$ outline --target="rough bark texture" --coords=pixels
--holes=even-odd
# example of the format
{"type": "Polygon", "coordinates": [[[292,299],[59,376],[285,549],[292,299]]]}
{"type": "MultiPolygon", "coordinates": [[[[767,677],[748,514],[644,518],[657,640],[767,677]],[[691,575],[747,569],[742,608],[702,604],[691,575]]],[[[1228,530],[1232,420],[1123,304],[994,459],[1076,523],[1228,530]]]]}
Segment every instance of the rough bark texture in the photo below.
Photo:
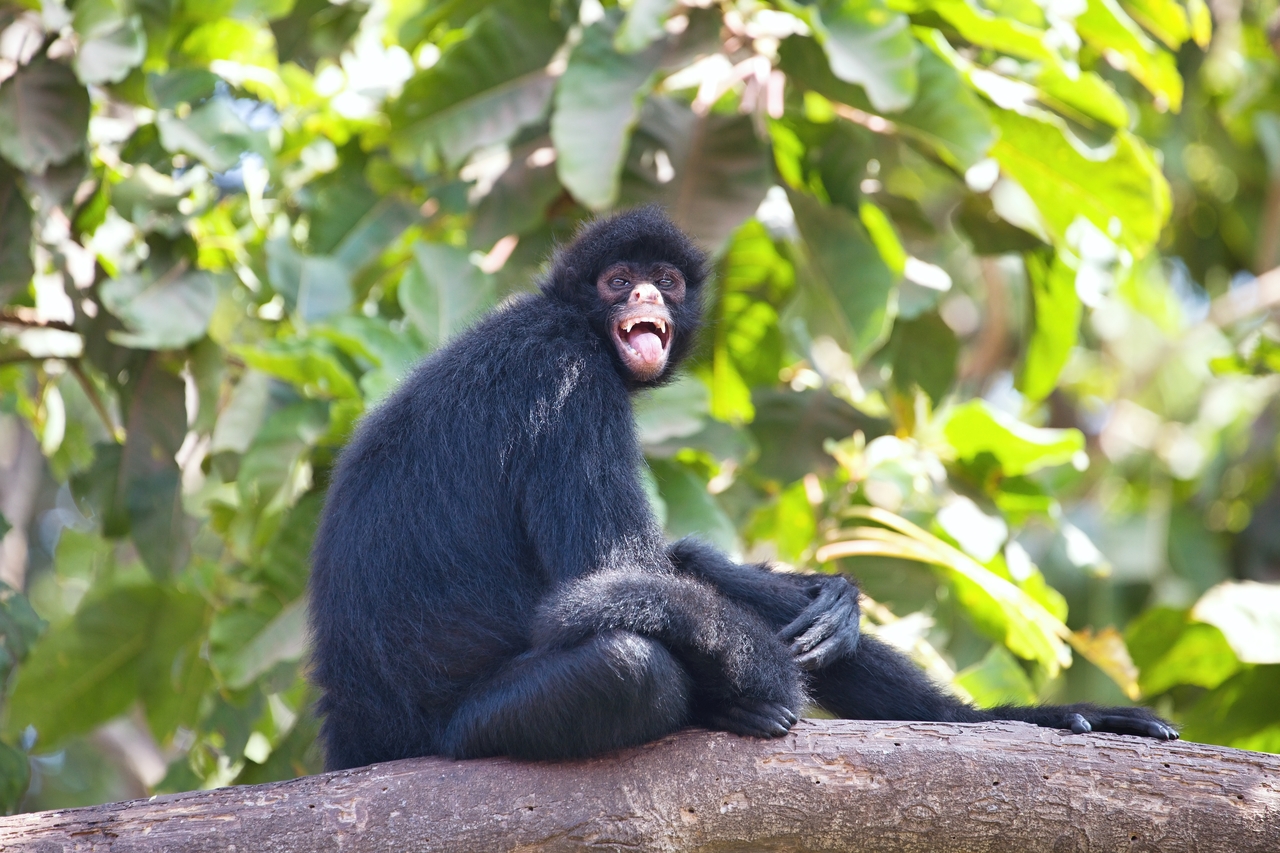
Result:
{"type": "Polygon", "coordinates": [[[587,761],[555,764],[415,759],[266,785],[181,794],[90,808],[0,818],[0,849],[35,851],[366,851],[829,851],[927,851],[933,853],[1130,851],[1264,853],[1280,852],[1280,756],[1195,744],[1106,735],[1075,736],[1015,723],[975,725],[804,720],[784,739],[766,742],[692,729],[644,747],[587,761]]]}

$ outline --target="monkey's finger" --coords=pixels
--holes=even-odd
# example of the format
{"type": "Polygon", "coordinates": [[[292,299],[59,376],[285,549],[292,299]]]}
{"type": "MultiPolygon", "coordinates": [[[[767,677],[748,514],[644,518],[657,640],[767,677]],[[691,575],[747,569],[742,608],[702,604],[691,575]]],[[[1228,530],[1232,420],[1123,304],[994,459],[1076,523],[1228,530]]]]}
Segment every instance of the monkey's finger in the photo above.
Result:
{"type": "Polygon", "coordinates": [[[1066,722],[1066,727],[1070,728],[1074,734],[1083,734],[1092,731],[1092,727],[1089,721],[1084,717],[1076,712],[1068,715],[1066,722]]]}
{"type": "Polygon", "coordinates": [[[1095,731],[1150,737],[1162,740],[1175,740],[1179,738],[1178,732],[1167,724],[1160,720],[1119,715],[1102,715],[1093,718],[1091,722],[1095,731]]]}
{"type": "Polygon", "coordinates": [[[720,714],[711,717],[709,721],[717,728],[748,736],[772,738],[785,735],[798,719],[794,712],[780,704],[755,700],[740,700],[740,704],[735,704],[720,714]]]}
{"type": "Polygon", "coordinates": [[[794,620],[778,632],[778,636],[785,641],[790,641],[810,632],[824,615],[851,598],[845,590],[835,584],[825,584],[817,595],[794,620]]]}

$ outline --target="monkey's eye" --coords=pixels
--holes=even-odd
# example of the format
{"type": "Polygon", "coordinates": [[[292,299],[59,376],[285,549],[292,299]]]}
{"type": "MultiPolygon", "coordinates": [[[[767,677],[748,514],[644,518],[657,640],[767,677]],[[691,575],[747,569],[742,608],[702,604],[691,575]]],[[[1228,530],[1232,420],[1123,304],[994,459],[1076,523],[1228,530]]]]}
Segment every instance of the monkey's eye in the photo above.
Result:
{"type": "Polygon", "coordinates": [[[659,285],[664,288],[668,288],[673,285],[673,281],[668,277],[664,277],[658,281],[659,285]]]}
{"type": "Polygon", "coordinates": [[[620,288],[627,287],[630,283],[624,279],[620,278],[615,278],[611,280],[611,285],[616,288],[620,288]]]}

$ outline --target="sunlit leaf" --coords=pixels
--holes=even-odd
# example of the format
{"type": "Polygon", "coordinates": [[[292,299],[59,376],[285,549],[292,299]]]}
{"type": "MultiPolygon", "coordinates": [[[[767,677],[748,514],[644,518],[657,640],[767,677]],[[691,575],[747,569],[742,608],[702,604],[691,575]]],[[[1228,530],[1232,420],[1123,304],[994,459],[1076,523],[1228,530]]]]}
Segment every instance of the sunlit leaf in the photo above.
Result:
{"type": "Polygon", "coordinates": [[[168,151],[187,153],[199,159],[214,171],[225,171],[235,166],[243,154],[252,151],[267,152],[264,135],[251,130],[235,111],[227,98],[212,98],[193,110],[187,117],[161,116],[157,122],[161,142],[168,151]]]}
{"type": "Polygon", "coordinates": [[[971,460],[984,453],[993,455],[1006,475],[1013,476],[1028,473],[1046,467],[1068,463],[1076,454],[1084,449],[1084,437],[1078,430],[1038,428],[1030,426],[980,400],[973,400],[952,410],[944,425],[945,437],[960,459],[971,460]]]}
{"type": "Polygon", "coordinates": [[[634,53],[642,50],[650,44],[665,36],[664,23],[677,4],[674,0],[633,0],[614,36],[613,45],[619,53],[634,53]]]}
{"type": "Polygon", "coordinates": [[[614,51],[608,27],[598,24],[585,30],[581,41],[570,54],[568,67],[557,85],[554,111],[551,122],[551,136],[558,154],[556,166],[561,183],[588,207],[599,210],[610,206],[616,199],[631,130],[638,118],[641,103],[649,88],[662,50],[656,46],[639,53],[623,54],[614,51]]]}
{"type": "Polygon", "coordinates": [[[829,0],[812,8],[809,18],[818,39],[826,53],[833,73],[840,79],[863,86],[871,103],[877,111],[897,112],[906,109],[915,99],[918,83],[917,69],[918,47],[910,31],[910,23],[906,16],[890,11],[881,0],[829,0]]]}
{"type": "Polygon", "coordinates": [[[321,340],[295,340],[264,343],[260,346],[240,345],[231,349],[250,366],[291,383],[308,392],[320,396],[340,398],[359,397],[359,388],[350,373],[337,357],[331,345],[321,340]]]}
{"type": "Polygon", "coordinates": [[[1217,627],[1222,633],[1238,658],[1244,663],[1265,664],[1280,663],[1280,587],[1251,581],[1224,582],[1211,589],[1197,601],[1191,612],[1192,618],[1217,627]]]}
{"type": "Polygon", "coordinates": [[[1055,389],[1059,375],[1077,341],[1082,308],[1075,287],[1075,273],[1057,254],[1048,260],[1039,252],[1024,256],[1033,304],[1034,324],[1018,381],[1018,388],[1029,400],[1037,401],[1045,398],[1055,389]]]}
{"type": "Polygon", "coordinates": [[[1186,10],[1175,0],[1122,0],[1122,5],[1130,16],[1172,49],[1178,49],[1191,35],[1191,29],[1186,10]]]}
{"type": "Polygon", "coordinates": [[[1131,658],[1121,634],[1114,627],[1105,627],[1095,632],[1088,628],[1072,632],[1069,639],[1075,651],[1106,673],[1126,694],[1132,700],[1137,700],[1140,696],[1138,681],[1139,672],[1131,658]]]}
{"type": "Polygon", "coordinates": [[[81,40],[74,62],[76,72],[81,81],[90,85],[117,83],[124,79],[133,68],[141,64],[146,55],[146,37],[140,15],[121,15],[114,3],[107,0],[89,0],[75,4],[74,27],[81,40]]]}
{"type": "Polygon", "coordinates": [[[1014,178],[1030,195],[1057,241],[1065,241],[1066,229],[1081,215],[1139,256],[1150,250],[1169,215],[1171,205],[1170,191],[1150,149],[1135,136],[1119,130],[1109,146],[1093,151],[1069,138],[1062,124],[1002,110],[995,113],[1002,135],[991,151],[1006,174],[1014,178]]]}
{"type": "Polygon", "coordinates": [[[1149,40],[1114,0],[1088,0],[1086,11],[1076,19],[1076,26],[1084,41],[1101,51],[1109,51],[1123,60],[1129,73],[1155,95],[1162,98],[1173,111],[1180,110],[1183,93],[1183,83],[1173,56],[1149,40]]]}
{"type": "Polygon", "coordinates": [[[229,686],[240,690],[279,663],[300,660],[307,648],[307,629],[306,602],[304,598],[290,603],[240,650],[223,673],[229,686]]]}
{"type": "MultiPolygon", "coordinates": [[[[789,196],[800,234],[803,238],[812,279],[800,279],[801,292],[816,298],[815,311],[832,310],[840,312],[829,319],[845,328],[849,351],[857,364],[874,350],[888,334],[895,308],[895,277],[882,260],[858,218],[849,211],[835,207],[825,207],[808,195],[791,192],[789,196]]],[[[811,323],[820,318],[810,313],[811,323]]],[[[823,328],[817,325],[815,334],[823,328]]]]}
{"type": "Polygon", "coordinates": [[[437,63],[408,80],[400,99],[390,110],[393,147],[403,157],[456,165],[477,148],[504,141],[523,126],[543,116],[556,81],[545,68],[564,38],[563,28],[549,15],[546,2],[508,2],[489,7],[468,25],[468,36],[449,45],[437,63]]]}
{"type": "Polygon", "coordinates": [[[1037,698],[1034,687],[1026,673],[1014,657],[1002,645],[994,645],[980,662],[963,670],[956,675],[955,682],[967,691],[976,703],[985,708],[1007,703],[1016,704],[1034,704],[1037,698]]]}

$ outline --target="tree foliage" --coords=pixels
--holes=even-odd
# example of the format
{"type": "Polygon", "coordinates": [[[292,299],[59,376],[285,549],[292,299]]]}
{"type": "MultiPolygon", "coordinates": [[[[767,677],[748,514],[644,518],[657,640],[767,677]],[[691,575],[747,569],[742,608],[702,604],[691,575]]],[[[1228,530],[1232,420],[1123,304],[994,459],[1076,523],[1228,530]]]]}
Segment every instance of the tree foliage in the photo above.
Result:
{"type": "Polygon", "coordinates": [[[33,542],[22,593],[0,595],[6,706],[0,754],[0,803],[8,809],[80,804],[119,794],[123,770],[101,758],[102,725],[123,725],[168,764],[152,791],[285,778],[317,769],[311,692],[304,678],[307,553],[333,461],[353,426],[418,360],[509,294],[531,287],[552,246],[593,213],[655,200],[714,253],[717,272],[708,328],[690,376],[636,403],[654,508],[672,536],[696,532],[739,554],[861,576],[869,625],[977,701],[1142,698],[1182,721],[1189,738],[1280,752],[1280,592],[1256,582],[1278,575],[1277,404],[1280,328],[1269,318],[1277,283],[1252,277],[1280,263],[1280,66],[1265,33],[1270,0],[1227,7],[1213,32],[1204,0],[1090,0],[1076,4],[999,0],[415,0],[9,1],[0,8],[0,411],[33,431],[46,458],[43,512],[19,521],[33,542]]]}

